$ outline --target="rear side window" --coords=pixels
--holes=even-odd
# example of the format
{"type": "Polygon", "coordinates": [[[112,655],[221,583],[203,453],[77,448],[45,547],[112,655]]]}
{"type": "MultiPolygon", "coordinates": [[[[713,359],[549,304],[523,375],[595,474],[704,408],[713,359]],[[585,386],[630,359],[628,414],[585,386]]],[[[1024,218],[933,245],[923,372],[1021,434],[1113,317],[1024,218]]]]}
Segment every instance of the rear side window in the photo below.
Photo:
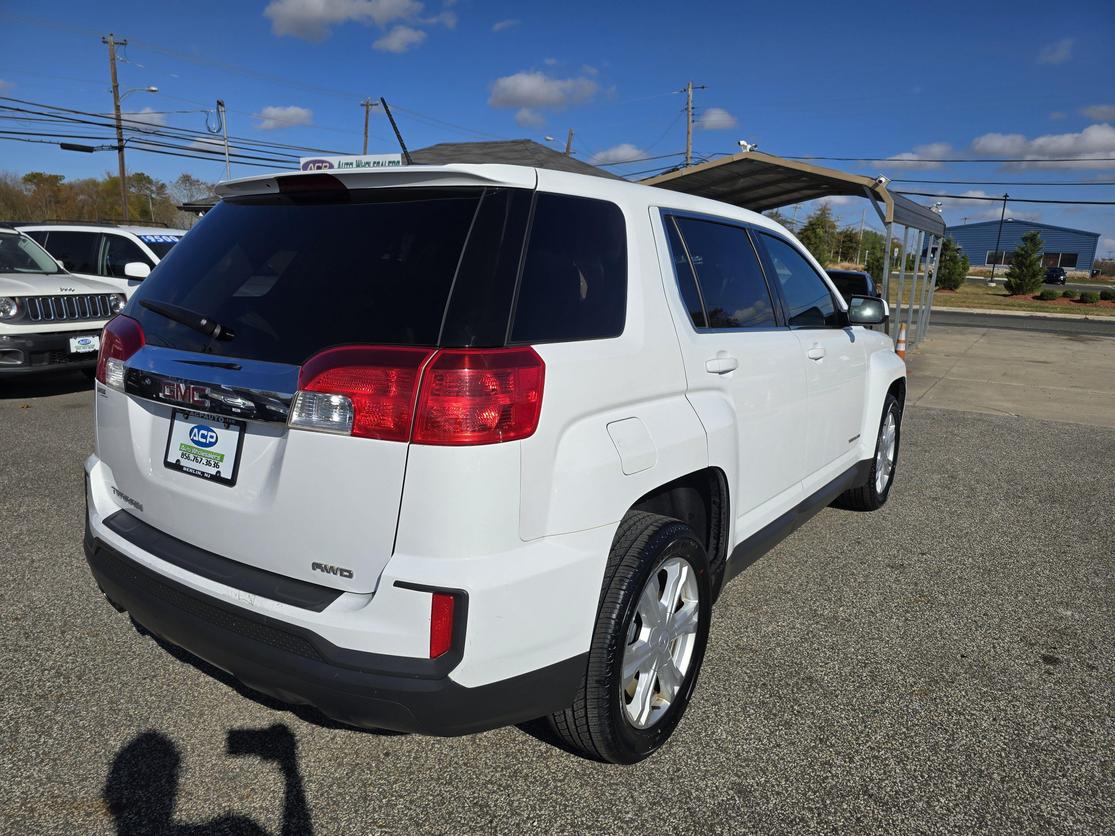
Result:
{"type": "Polygon", "coordinates": [[[699,285],[708,328],[743,328],[774,327],[776,323],[772,301],[757,254],[745,229],[715,222],[679,217],[675,219],[699,285]]]}
{"type": "Polygon", "coordinates": [[[795,328],[815,328],[836,327],[840,325],[836,313],[836,308],[829,288],[814,269],[796,249],[781,239],[762,233],[762,239],[774,273],[781,286],[788,324],[795,328]]]}
{"type": "Polygon", "coordinates": [[[51,230],[47,237],[46,248],[54,258],[61,260],[68,271],[98,275],[98,252],[101,234],[94,232],[60,231],[51,230]]]}
{"type": "Polygon", "coordinates": [[[572,196],[542,193],[537,195],[527,250],[521,274],[511,336],[515,343],[587,340],[620,336],[624,328],[627,284],[626,230],[623,215],[618,206],[609,202],[572,196]]]}
{"type": "Polygon", "coordinates": [[[223,200],[175,247],[174,254],[139,287],[127,309],[141,323],[149,344],[226,356],[299,364],[326,347],[347,344],[436,345],[453,281],[483,190],[402,188],[345,191],[329,197],[288,195],[223,200]],[[142,300],[161,301],[190,309],[234,331],[232,340],[214,340],[139,305],[142,300]]]}

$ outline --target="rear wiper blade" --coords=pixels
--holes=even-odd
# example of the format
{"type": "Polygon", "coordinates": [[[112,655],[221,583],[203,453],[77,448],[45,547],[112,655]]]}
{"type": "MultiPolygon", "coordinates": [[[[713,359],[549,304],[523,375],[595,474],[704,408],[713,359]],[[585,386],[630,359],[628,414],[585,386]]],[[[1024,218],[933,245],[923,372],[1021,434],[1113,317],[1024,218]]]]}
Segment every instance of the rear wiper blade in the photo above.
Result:
{"type": "Polygon", "coordinates": [[[151,300],[140,300],[140,305],[145,308],[215,339],[227,341],[235,338],[235,333],[230,329],[192,310],[175,305],[151,300]]]}

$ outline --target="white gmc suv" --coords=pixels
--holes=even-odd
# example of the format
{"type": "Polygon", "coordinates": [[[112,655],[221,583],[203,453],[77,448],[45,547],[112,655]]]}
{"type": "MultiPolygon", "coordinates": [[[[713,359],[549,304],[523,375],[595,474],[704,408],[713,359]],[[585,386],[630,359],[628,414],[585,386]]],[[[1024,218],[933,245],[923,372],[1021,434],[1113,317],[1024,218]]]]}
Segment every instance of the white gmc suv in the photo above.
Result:
{"type": "Polygon", "coordinates": [[[229,672],[249,687],[354,725],[452,736],[548,716],[557,736],[590,757],[621,763],[643,759],[668,740],[692,695],[706,645],[714,601],[725,581],[828,503],[870,511],[884,504],[894,478],[906,373],[887,336],[864,329],[888,316],[879,298],[841,298],[822,270],[782,227],[757,214],[719,203],[620,181],[523,167],[461,165],[254,177],[221,185],[222,200],[174,250],[105,329],[96,384],[96,452],[86,463],[88,561],[102,593],[143,628],[229,672]]]}

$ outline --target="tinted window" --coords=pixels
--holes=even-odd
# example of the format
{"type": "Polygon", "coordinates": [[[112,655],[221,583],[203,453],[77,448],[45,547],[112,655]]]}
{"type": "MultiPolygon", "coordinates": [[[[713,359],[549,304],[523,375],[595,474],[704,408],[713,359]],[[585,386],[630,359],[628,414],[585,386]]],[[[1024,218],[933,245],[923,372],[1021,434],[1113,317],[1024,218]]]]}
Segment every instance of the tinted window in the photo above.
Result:
{"type": "Polygon", "coordinates": [[[48,235],[46,247],[52,256],[62,261],[66,269],[72,272],[84,273],[96,275],[98,271],[97,258],[100,239],[100,234],[95,232],[59,231],[51,230],[48,235]]]}
{"type": "Polygon", "coordinates": [[[698,280],[709,328],[726,328],[770,327],[776,324],[771,299],[757,255],[745,230],[735,226],[687,218],[677,218],[676,220],[698,280]]]}
{"type": "Polygon", "coordinates": [[[622,213],[616,205],[608,202],[570,196],[542,193],[537,196],[527,252],[521,275],[511,341],[526,342],[593,339],[618,336],[624,330],[627,274],[625,225],[622,213]]]}
{"type": "Polygon", "coordinates": [[[783,240],[765,234],[762,236],[775,275],[780,284],[786,310],[787,320],[791,327],[806,328],[837,327],[839,322],[832,296],[827,285],[799,252],[783,240]]]}
{"type": "Polygon", "coordinates": [[[128,307],[128,313],[141,321],[148,343],[230,356],[298,364],[325,347],[350,343],[436,345],[452,282],[482,192],[478,189],[406,189],[348,190],[326,200],[317,195],[222,200],[175,248],[174,254],[139,287],[128,307]],[[194,310],[234,330],[234,339],[217,342],[140,306],[143,299],[163,301],[194,310]]]}
{"type": "Polygon", "coordinates": [[[846,301],[851,295],[875,295],[873,280],[866,274],[853,271],[828,271],[828,275],[846,301]]]}
{"type": "Polygon", "coordinates": [[[56,262],[37,242],[27,236],[12,232],[0,232],[0,273],[34,273],[55,274],[60,272],[56,262]]]}
{"type": "Polygon", "coordinates": [[[707,323],[704,311],[697,288],[695,276],[683,243],[677,230],[674,218],[668,216],[665,220],[665,227],[670,247],[679,290],[694,327],[700,328],[707,327],[707,323]]]}
{"type": "Polygon", "coordinates": [[[153,268],[153,261],[132,241],[122,236],[114,234],[106,234],[104,238],[103,263],[103,270],[98,274],[118,278],[126,278],[124,270],[125,265],[130,262],[141,262],[153,268]]]}

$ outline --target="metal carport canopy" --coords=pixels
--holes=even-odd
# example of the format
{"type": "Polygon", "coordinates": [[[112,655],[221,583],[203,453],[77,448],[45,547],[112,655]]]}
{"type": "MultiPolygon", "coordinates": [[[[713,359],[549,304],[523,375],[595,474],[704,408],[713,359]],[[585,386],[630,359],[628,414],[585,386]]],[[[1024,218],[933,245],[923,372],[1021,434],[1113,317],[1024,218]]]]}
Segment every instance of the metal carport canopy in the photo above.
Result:
{"type": "Polygon", "coordinates": [[[835,196],[853,196],[871,199],[884,224],[895,223],[942,237],[946,227],[940,214],[901,195],[888,192],[886,185],[873,178],[809,164],[755,151],[746,151],[642,180],[642,184],[673,190],[720,201],[759,212],[820,198],[835,196]]]}

